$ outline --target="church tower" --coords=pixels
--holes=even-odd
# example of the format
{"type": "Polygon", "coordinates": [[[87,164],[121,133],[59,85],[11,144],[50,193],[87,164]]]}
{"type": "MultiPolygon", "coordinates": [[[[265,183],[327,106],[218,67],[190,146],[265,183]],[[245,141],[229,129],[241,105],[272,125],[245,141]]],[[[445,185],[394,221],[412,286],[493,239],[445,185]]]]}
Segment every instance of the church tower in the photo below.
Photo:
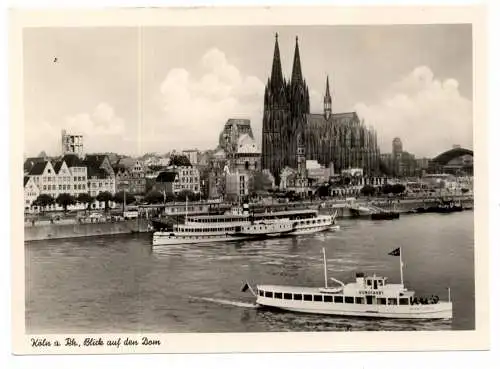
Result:
{"type": "Polygon", "coordinates": [[[300,131],[297,135],[297,155],[296,153],[297,161],[297,176],[296,187],[303,188],[307,186],[306,158],[305,148],[305,144],[303,135],[300,131]]]}
{"type": "Polygon", "coordinates": [[[327,75],[326,86],[326,90],[324,98],[324,115],[326,120],[330,120],[329,119],[331,115],[331,108],[332,100],[330,95],[329,80],[328,76],[327,75]]]}
{"type": "Polygon", "coordinates": [[[290,97],[291,123],[286,136],[289,142],[286,163],[290,167],[297,167],[297,136],[299,132],[304,132],[307,120],[307,116],[310,112],[309,94],[306,82],[302,75],[300,54],[298,40],[297,36],[296,40],[289,95],[290,97]]]}
{"type": "Polygon", "coordinates": [[[264,98],[263,126],[262,133],[262,169],[268,169],[274,177],[275,181],[279,181],[279,175],[281,170],[287,164],[285,160],[287,145],[287,129],[290,124],[290,107],[288,99],[288,86],[283,76],[282,71],[278,38],[278,34],[276,33],[271,75],[266,84],[264,98]]]}

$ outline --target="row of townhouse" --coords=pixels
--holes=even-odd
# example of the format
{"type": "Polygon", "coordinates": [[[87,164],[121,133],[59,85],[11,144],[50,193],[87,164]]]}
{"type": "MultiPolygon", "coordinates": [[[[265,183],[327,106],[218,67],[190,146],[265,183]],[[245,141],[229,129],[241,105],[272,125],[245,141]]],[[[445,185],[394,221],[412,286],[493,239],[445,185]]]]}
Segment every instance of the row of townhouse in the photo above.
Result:
{"type": "Polygon", "coordinates": [[[103,155],[89,155],[83,160],[79,159],[76,155],[69,154],[64,156],[59,160],[54,161],[42,159],[43,160],[28,160],[25,164],[24,193],[25,208],[30,208],[34,200],[41,194],[46,194],[56,198],[63,193],[67,193],[75,197],[83,193],[87,193],[94,198],[101,192],[109,192],[113,195],[116,191],[116,186],[115,175],[107,156],[103,155]]]}
{"type": "Polygon", "coordinates": [[[173,167],[166,171],[159,173],[155,180],[154,190],[176,195],[180,192],[185,191],[190,191],[196,194],[200,194],[200,174],[198,168],[190,166],[179,166],[177,167],[173,167]]]}
{"type": "Polygon", "coordinates": [[[144,194],[146,191],[146,172],[144,164],[139,160],[131,158],[122,158],[117,161],[113,167],[116,177],[117,192],[122,191],[134,194],[144,194]]]}

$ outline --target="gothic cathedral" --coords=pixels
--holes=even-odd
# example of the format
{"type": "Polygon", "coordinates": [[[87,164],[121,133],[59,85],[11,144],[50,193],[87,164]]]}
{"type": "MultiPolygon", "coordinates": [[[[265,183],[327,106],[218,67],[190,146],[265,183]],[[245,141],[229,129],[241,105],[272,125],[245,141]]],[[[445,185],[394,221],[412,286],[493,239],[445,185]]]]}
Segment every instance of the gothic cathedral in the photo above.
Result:
{"type": "Polygon", "coordinates": [[[291,80],[287,81],[283,76],[282,71],[277,33],[275,44],[271,75],[265,87],[262,138],[262,169],[268,169],[277,180],[282,169],[286,167],[297,168],[303,172],[305,163],[301,152],[305,149],[305,160],[315,160],[327,167],[333,164],[335,172],[351,168],[363,168],[365,175],[373,175],[378,173],[380,152],[377,143],[376,133],[372,128],[368,128],[360,120],[355,112],[343,113],[332,113],[332,102],[328,77],[326,81],[326,89],[324,99],[324,110],[322,114],[310,114],[310,108],[308,87],[302,75],[298,38],[296,40],[291,80]]]}

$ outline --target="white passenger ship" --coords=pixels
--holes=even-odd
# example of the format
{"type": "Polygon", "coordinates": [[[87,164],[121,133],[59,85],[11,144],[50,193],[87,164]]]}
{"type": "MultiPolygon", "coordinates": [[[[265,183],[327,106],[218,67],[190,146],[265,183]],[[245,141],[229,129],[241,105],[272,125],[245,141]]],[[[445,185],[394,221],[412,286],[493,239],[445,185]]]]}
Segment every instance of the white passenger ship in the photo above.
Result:
{"type": "Polygon", "coordinates": [[[164,230],[154,232],[152,242],[153,246],[200,243],[213,242],[246,240],[256,238],[306,234],[339,229],[335,223],[336,213],[332,215],[319,215],[318,210],[295,210],[254,214],[250,215],[248,209],[248,204],[243,204],[243,211],[234,211],[228,214],[216,215],[187,216],[183,224],[174,225],[172,231],[164,230]]]}
{"type": "Polygon", "coordinates": [[[450,292],[448,288],[448,301],[442,303],[436,295],[429,298],[416,298],[414,291],[407,290],[404,286],[402,275],[401,248],[393,251],[390,255],[400,256],[401,274],[401,284],[387,284],[387,278],[375,275],[366,276],[362,273],[356,273],[356,282],[346,284],[333,278],[330,278],[339,285],[335,287],[328,287],[327,280],[326,256],[323,248],[325,271],[325,287],[314,288],[273,285],[256,285],[256,293],[246,282],[242,291],[249,289],[256,298],[256,303],[261,306],[275,308],[297,312],[347,316],[413,319],[452,319],[452,303],[450,297],[450,292]]]}

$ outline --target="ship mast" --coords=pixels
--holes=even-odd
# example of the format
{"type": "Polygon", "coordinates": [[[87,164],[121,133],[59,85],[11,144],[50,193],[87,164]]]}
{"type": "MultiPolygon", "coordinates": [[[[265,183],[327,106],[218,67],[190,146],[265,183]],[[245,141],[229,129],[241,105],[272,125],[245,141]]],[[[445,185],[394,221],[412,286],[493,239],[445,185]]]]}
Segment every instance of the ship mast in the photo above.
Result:
{"type": "Polygon", "coordinates": [[[400,247],[399,257],[400,259],[400,273],[401,285],[404,285],[403,276],[403,269],[402,252],[402,247],[400,247]]]}
{"type": "Polygon", "coordinates": [[[326,255],[325,248],[323,248],[322,251],[323,251],[324,267],[324,274],[325,288],[328,288],[327,277],[327,266],[326,255]]]}

